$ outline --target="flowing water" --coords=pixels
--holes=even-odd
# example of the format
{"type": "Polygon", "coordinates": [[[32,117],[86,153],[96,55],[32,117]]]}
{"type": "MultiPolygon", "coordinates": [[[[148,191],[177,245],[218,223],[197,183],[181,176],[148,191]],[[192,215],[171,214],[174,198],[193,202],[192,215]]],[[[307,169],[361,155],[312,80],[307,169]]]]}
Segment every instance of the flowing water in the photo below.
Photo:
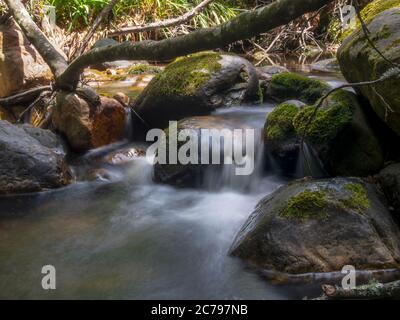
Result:
{"type": "MultiPolygon", "coordinates": [[[[7,218],[0,219],[0,298],[29,298],[44,299],[48,298],[153,299],[282,299],[301,298],[309,294],[319,295],[319,289],[315,286],[296,285],[288,286],[271,284],[249,269],[239,259],[228,256],[229,248],[237,232],[246,220],[259,200],[275,190],[287,181],[272,169],[265,171],[260,167],[262,163],[259,156],[255,173],[249,177],[233,177],[229,173],[221,178],[220,189],[204,188],[200,190],[182,189],[152,183],[152,167],[143,157],[122,166],[105,166],[110,178],[105,181],[81,181],[62,189],[47,192],[9,197],[0,197],[0,215],[7,218]],[[44,291],[41,286],[41,270],[44,265],[54,265],[57,273],[57,290],[44,291]]],[[[217,111],[215,116],[242,122],[248,126],[262,130],[267,113],[273,109],[272,103],[256,107],[243,106],[217,111]]],[[[76,165],[76,170],[82,169],[83,165],[76,165]]]]}

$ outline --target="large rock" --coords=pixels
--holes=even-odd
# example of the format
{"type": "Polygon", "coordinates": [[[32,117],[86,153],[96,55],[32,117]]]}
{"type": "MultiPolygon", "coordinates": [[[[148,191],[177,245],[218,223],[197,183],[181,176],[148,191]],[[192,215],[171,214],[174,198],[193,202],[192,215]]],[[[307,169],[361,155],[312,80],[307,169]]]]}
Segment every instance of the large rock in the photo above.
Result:
{"type": "Polygon", "coordinates": [[[300,180],[283,187],[261,200],[252,214],[239,232],[231,248],[231,254],[241,258],[257,269],[293,274],[302,274],[310,272],[328,272],[339,271],[346,265],[352,265],[358,270],[400,268],[400,233],[390,214],[373,186],[358,179],[336,178],[337,179],[312,181],[300,180]]]}
{"type": "Polygon", "coordinates": [[[15,126],[6,121],[0,121],[0,194],[17,193],[33,192],[51,188],[55,188],[63,186],[69,183],[72,178],[64,158],[65,152],[62,142],[54,133],[28,125],[21,125],[15,126]]]}
{"type": "Polygon", "coordinates": [[[21,30],[13,19],[8,19],[6,23],[0,24],[0,97],[5,97],[36,86],[49,84],[52,78],[51,71],[39,54],[24,36],[21,30]]]}
{"type": "Polygon", "coordinates": [[[398,218],[400,218],[400,163],[396,163],[390,165],[385,168],[379,173],[378,178],[379,183],[385,194],[393,210],[399,215],[398,218]]]}
{"type": "Polygon", "coordinates": [[[76,151],[84,151],[119,141],[123,136],[127,122],[127,113],[121,103],[114,99],[94,95],[88,88],[82,92],[74,93],[62,92],[58,93],[52,119],[54,128],[65,135],[70,146],[76,151]]]}
{"type": "Polygon", "coordinates": [[[186,117],[193,116],[206,115],[218,108],[238,104],[255,99],[259,99],[258,95],[259,91],[258,80],[256,71],[250,62],[237,56],[210,52],[203,52],[178,59],[169,65],[151,81],[135,102],[134,109],[146,122],[151,128],[166,128],[169,121],[177,121],[186,117]]]}
{"type": "Polygon", "coordinates": [[[363,110],[363,107],[355,94],[349,91],[339,90],[330,95],[323,104],[316,114],[314,119],[309,125],[309,120],[314,111],[314,106],[308,106],[301,109],[293,119],[293,124],[296,131],[299,136],[303,136],[305,132],[306,141],[314,150],[323,164],[326,171],[332,175],[345,176],[365,176],[377,173],[383,167],[383,153],[380,144],[373,131],[363,110]]]}
{"type": "Polygon", "coordinates": [[[195,141],[198,145],[198,155],[201,155],[201,148],[203,143],[208,143],[209,153],[208,164],[200,164],[201,159],[198,159],[198,164],[189,163],[182,164],[179,160],[175,163],[169,162],[170,144],[170,133],[174,134],[174,128],[170,127],[165,130],[166,136],[166,144],[160,146],[158,151],[166,154],[166,163],[155,163],[154,168],[154,179],[156,182],[174,185],[180,187],[198,187],[204,186],[205,180],[210,175],[217,175],[221,173],[221,164],[212,164],[213,154],[220,159],[220,163],[223,164],[224,152],[224,143],[226,142],[223,130],[227,130],[228,134],[233,132],[233,130],[247,128],[243,124],[227,119],[210,116],[199,116],[195,117],[186,118],[178,122],[176,128],[176,136],[184,131],[191,136],[184,141],[178,141],[177,144],[178,149],[188,141],[195,141]],[[217,148],[211,140],[202,138],[202,129],[212,129],[217,130],[213,138],[221,142],[217,148]],[[219,134],[223,135],[221,139],[216,139],[219,134]]]}
{"type": "MultiPolygon", "coordinates": [[[[393,66],[384,59],[371,47],[362,31],[359,29],[343,41],[338,53],[338,58],[342,72],[346,79],[350,82],[358,82],[375,80],[379,78],[393,66]]],[[[397,7],[384,11],[375,16],[368,19],[368,28],[370,32],[370,37],[376,46],[386,58],[398,64],[400,63],[400,1],[376,1],[370,5],[380,5],[384,8],[392,6],[397,6],[397,7]]],[[[395,132],[400,136],[400,93],[397,91],[400,86],[400,77],[398,76],[372,86],[365,86],[358,88],[362,95],[368,99],[372,107],[378,116],[395,132]]]]}

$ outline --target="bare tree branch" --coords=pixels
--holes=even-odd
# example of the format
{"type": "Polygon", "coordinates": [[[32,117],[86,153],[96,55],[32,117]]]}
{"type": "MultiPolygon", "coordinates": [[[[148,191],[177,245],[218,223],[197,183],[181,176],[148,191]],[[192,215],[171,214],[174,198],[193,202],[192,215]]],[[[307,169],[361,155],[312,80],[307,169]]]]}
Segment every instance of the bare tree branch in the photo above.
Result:
{"type": "Polygon", "coordinates": [[[73,61],[63,74],[57,78],[56,84],[59,89],[70,90],[74,90],[78,84],[80,75],[84,68],[93,64],[119,60],[139,60],[162,61],[169,60],[187,54],[204,50],[209,50],[219,48],[240,40],[246,39],[285,24],[308,12],[317,10],[328,3],[335,0],[279,0],[253,11],[244,12],[231,20],[213,28],[200,29],[189,34],[163,40],[159,41],[145,41],[133,43],[127,42],[118,45],[114,45],[92,50],[73,61]]]}
{"type": "Polygon", "coordinates": [[[12,15],[23,31],[28,40],[30,41],[46,62],[49,66],[53,73],[56,78],[62,74],[66,68],[67,68],[68,64],[64,57],[54,47],[49,41],[43,33],[33,21],[24,6],[20,0],[4,0],[8,7],[12,15]]]}
{"type": "Polygon", "coordinates": [[[7,107],[15,105],[23,104],[31,101],[41,94],[42,92],[47,91],[51,91],[53,87],[49,86],[42,86],[40,87],[34,88],[8,97],[2,98],[0,98],[0,106],[5,107],[7,107]]]}
{"type": "Polygon", "coordinates": [[[204,0],[194,8],[181,16],[176,18],[173,18],[157,22],[155,22],[140,26],[136,26],[126,27],[116,31],[109,33],[110,37],[118,36],[126,34],[144,32],[158,29],[162,28],[175,26],[180,25],[190,20],[203,11],[213,0],[204,0]]]}
{"type": "Polygon", "coordinates": [[[103,9],[97,17],[94,22],[91,28],[90,28],[85,36],[82,41],[82,45],[79,48],[72,56],[74,58],[81,56],[84,52],[89,42],[105,17],[111,12],[113,8],[119,0],[111,0],[109,4],[105,7],[103,9]]]}

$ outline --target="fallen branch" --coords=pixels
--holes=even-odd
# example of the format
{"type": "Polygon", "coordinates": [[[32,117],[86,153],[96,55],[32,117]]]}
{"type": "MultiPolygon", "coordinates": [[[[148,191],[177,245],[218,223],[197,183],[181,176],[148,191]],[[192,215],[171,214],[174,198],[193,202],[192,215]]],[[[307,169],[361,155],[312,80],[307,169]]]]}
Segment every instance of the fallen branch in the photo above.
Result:
{"type": "Polygon", "coordinates": [[[355,289],[344,289],[336,286],[328,285],[323,285],[322,287],[324,295],[318,299],[323,300],[346,299],[396,299],[400,298],[400,280],[383,284],[379,283],[372,283],[354,288],[355,289]]]}
{"type": "Polygon", "coordinates": [[[112,37],[133,33],[137,33],[149,31],[158,29],[180,25],[190,20],[203,11],[213,0],[204,0],[194,8],[181,16],[176,18],[173,18],[157,22],[155,22],[140,26],[136,26],[126,27],[116,31],[109,33],[109,36],[112,37]]]}
{"type": "Polygon", "coordinates": [[[328,3],[335,0],[279,0],[253,11],[244,12],[231,20],[218,26],[211,28],[200,29],[188,34],[159,41],[126,42],[121,44],[94,49],[79,57],[71,63],[62,75],[57,77],[56,84],[58,89],[73,91],[77,86],[82,72],[84,68],[96,63],[103,63],[108,61],[125,60],[136,60],[165,61],[188,54],[204,50],[210,50],[223,47],[234,42],[241,40],[246,39],[288,23],[305,13],[317,10],[328,3]]]}
{"type": "Polygon", "coordinates": [[[105,17],[111,12],[113,8],[119,0],[111,0],[109,4],[102,10],[95,20],[92,26],[84,37],[82,41],[82,44],[77,51],[72,54],[72,57],[75,58],[81,56],[84,52],[89,42],[105,17]]]}
{"type": "Polygon", "coordinates": [[[12,106],[26,103],[31,101],[38,97],[42,92],[47,91],[51,91],[53,87],[49,86],[42,86],[40,87],[34,88],[8,97],[2,98],[0,98],[0,106],[4,107],[8,107],[12,106]]]}
{"type": "Polygon", "coordinates": [[[62,74],[66,68],[67,68],[68,64],[64,57],[54,47],[49,41],[43,33],[33,21],[24,6],[20,0],[4,0],[8,7],[11,14],[21,28],[23,30],[24,34],[40,54],[49,66],[52,72],[56,78],[62,74]]]}

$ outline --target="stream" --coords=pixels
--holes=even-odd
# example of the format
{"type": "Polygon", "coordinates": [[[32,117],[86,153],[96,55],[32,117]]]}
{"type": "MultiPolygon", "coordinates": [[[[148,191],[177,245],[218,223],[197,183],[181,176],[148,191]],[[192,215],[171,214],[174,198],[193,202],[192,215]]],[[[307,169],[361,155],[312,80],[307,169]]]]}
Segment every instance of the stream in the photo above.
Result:
{"type": "MultiPolygon", "coordinates": [[[[104,166],[111,178],[104,181],[80,181],[62,189],[34,194],[0,197],[0,209],[9,217],[0,221],[0,299],[216,299],[297,299],[320,294],[320,286],[315,284],[280,285],[267,282],[237,259],[227,254],[233,239],[260,199],[269,194],[289,180],[272,169],[260,174],[258,163],[254,174],[248,177],[221,176],[218,191],[211,187],[200,190],[178,189],[152,182],[152,166],[143,158],[138,158],[128,164],[117,166],[104,166]],[[54,265],[57,273],[57,289],[46,291],[41,288],[41,270],[44,265],[54,265]]],[[[260,106],[240,106],[215,112],[215,116],[242,122],[261,131],[266,117],[275,105],[268,103],[260,106]]],[[[335,74],[322,77],[333,85],[339,85],[343,80],[335,74]]],[[[210,181],[210,186],[215,185],[215,181],[210,181]]]]}

